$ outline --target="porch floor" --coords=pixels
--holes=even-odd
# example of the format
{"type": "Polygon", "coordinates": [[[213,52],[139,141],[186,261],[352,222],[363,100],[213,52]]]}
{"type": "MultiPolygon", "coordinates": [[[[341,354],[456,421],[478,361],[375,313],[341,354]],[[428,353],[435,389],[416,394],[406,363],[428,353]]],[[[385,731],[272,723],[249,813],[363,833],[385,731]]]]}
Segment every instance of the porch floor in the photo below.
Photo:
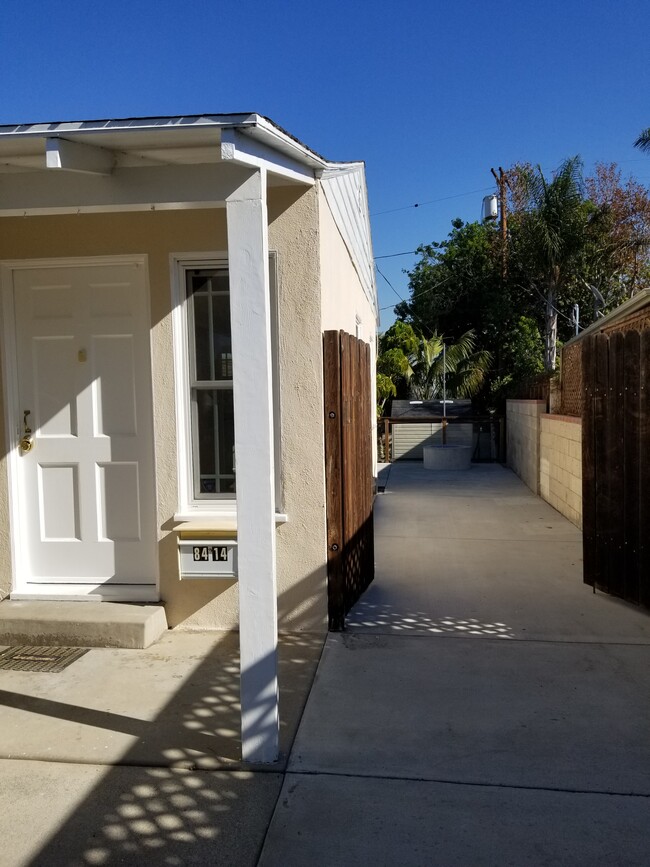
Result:
{"type": "Polygon", "coordinates": [[[271,766],[245,766],[240,762],[239,635],[232,633],[167,631],[157,643],[143,650],[93,648],[59,674],[0,670],[0,833],[3,843],[0,865],[10,867],[109,864],[132,865],[197,864],[255,865],[282,783],[282,774],[323,646],[324,636],[291,634],[279,637],[280,760],[271,766]]]}

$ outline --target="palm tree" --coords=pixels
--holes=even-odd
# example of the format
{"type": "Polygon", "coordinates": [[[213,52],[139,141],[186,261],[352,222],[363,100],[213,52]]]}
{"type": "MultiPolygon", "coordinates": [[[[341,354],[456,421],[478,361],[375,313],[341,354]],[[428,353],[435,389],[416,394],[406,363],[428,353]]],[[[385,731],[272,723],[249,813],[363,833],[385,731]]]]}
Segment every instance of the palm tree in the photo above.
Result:
{"type": "Polygon", "coordinates": [[[388,398],[399,393],[405,397],[407,392],[412,398],[424,400],[436,397],[442,393],[444,376],[449,397],[472,397],[479,389],[491,364],[491,354],[486,351],[475,351],[474,331],[468,331],[455,342],[446,342],[442,336],[434,333],[430,339],[415,331],[411,324],[397,320],[379,339],[380,353],[377,360],[377,397],[379,409],[382,410],[388,398]],[[443,368],[443,346],[446,358],[443,368]]]}
{"type": "Polygon", "coordinates": [[[637,139],[634,143],[634,146],[645,152],[650,152],[650,127],[641,132],[637,139]]]}
{"type": "Polygon", "coordinates": [[[540,167],[522,172],[522,186],[525,208],[522,224],[523,231],[528,236],[534,273],[531,277],[540,281],[545,292],[546,303],[545,328],[545,368],[550,371],[555,369],[557,336],[557,301],[575,273],[575,268],[586,248],[587,240],[588,212],[585,207],[581,160],[577,156],[562,163],[552,180],[548,181],[544,176],[540,167]]]}
{"type": "Polygon", "coordinates": [[[417,352],[409,358],[410,369],[407,374],[410,394],[414,399],[427,400],[441,396],[443,389],[443,379],[446,375],[447,394],[452,397],[471,397],[478,391],[491,364],[491,354],[485,350],[475,351],[474,331],[468,331],[455,342],[446,344],[442,335],[434,334],[430,339],[420,336],[417,352]]]}

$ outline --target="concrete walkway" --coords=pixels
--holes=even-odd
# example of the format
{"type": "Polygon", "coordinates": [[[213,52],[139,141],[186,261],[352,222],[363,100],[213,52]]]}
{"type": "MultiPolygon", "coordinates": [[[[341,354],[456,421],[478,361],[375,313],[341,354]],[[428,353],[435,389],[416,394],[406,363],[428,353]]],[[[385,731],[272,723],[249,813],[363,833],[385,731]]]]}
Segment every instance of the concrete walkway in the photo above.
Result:
{"type": "Polygon", "coordinates": [[[282,636],[279,652],[279,678],[281,697],[281,759],[277,764],[259,767],[243,766],[240,761],[238,636],[227,633],[167,633],[155,645],[143,650],[94,648],[59,674],[0,670],[0,866],[8,867],[70,867],[78,865],[227,865],[246,867],[255,865],[280,791],[287,759],[322,649],[323,638],[300,635],[282,636]]]}
{"type": "Polygon", "coordinates": [[[243,767],[238,760],[238,672],[236,635],[169,633],[147,650],[93,649],[58,675],[0,670],[0,867],[70,867],[76,865],[228,865],[234,867],[335,867],[428,865],[646,865],[650,848],[650,617],[582,585],[580,533],[500,466],[474,466],[470,471],[444,475],[407,464],[390,467],[386,490],[376,501],[377,578],[351,614],[349,629],[326,640],[307,636],[284,636],[280,644],[281,761],[270,767],[243,767]]]}
{"type": "Polygon", "coordinates": [[[474,465],[470,471],[445,474],[426,471],[420,464],[393,464],[384,492],[376,501],[377,579],[354,609],[347,633],[329,637],[291,755],[287,773],[260,860],[262,867],[369,865],[646,865],[650,857],[650,616],[591,590],[582,583],[581,536],[577,529],[531,493],[511,472],[497,465],[474,465]]]}

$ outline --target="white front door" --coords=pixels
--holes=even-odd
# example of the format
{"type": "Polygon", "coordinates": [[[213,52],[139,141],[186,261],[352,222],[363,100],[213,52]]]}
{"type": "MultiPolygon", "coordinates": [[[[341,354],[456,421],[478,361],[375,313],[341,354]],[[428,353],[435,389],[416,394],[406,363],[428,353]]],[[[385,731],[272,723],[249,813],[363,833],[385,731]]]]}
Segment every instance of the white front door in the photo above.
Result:
{"type": "Polygon", "coordinates": [[[16,375],[14,476],[14,556],[17,591],[29,594],[61,592],[65,595],[99,595],[108,598],[155,598],[156,556],[151,373],[147,289],[144,263],[129,262],[21,269],[13,270],[13,300],[16,336],[16,375]],[[26,425],[33,433],[33,447],[26,452],[18,442],[26,425]]]}

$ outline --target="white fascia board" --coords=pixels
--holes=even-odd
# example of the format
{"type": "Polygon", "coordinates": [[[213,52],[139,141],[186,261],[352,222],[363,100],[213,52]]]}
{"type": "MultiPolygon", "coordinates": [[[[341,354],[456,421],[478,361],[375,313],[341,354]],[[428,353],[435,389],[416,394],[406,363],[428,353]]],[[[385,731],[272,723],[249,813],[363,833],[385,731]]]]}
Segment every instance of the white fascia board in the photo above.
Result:
{"type": "Polygon", "coordinates": [[[379,308],[376,283],[365,174],[363,163],[343,165],[338,168],[330,167],[323,173],[321,184],[325,198],[359,277],[362,287],[379,323],[379,308]]]}
{"type": "Polygon", "coordinates": [[[198,208],[223,206],[226,200],[248,176],[250,170],[237,165],[211,164],[195,165],[161,166],[116,169],[110,177],[86,174],[70,175],[64,172],[35,172],[3,175],[0,179],[0,216],[31,214],[84,213],[161,208],[198,208]]]}
{"type": "Polygon", "coordinates": [[[275,149],[264,142],[234,128],[221,130],[221,159],[225,162],[232,162],[252,168],[265,168],[268,172],[285,177],[290,180],[310,185],[315,184],[314,169],[305,165],[295,158],[275,149]]]}
{"type": "Polygon", "coordinates": [[[64,170],[89,174],[110,175],[115,167],[116,157],[113,151],[55,137],[46,139],[46,165],[47,169],[64,170]]]}

